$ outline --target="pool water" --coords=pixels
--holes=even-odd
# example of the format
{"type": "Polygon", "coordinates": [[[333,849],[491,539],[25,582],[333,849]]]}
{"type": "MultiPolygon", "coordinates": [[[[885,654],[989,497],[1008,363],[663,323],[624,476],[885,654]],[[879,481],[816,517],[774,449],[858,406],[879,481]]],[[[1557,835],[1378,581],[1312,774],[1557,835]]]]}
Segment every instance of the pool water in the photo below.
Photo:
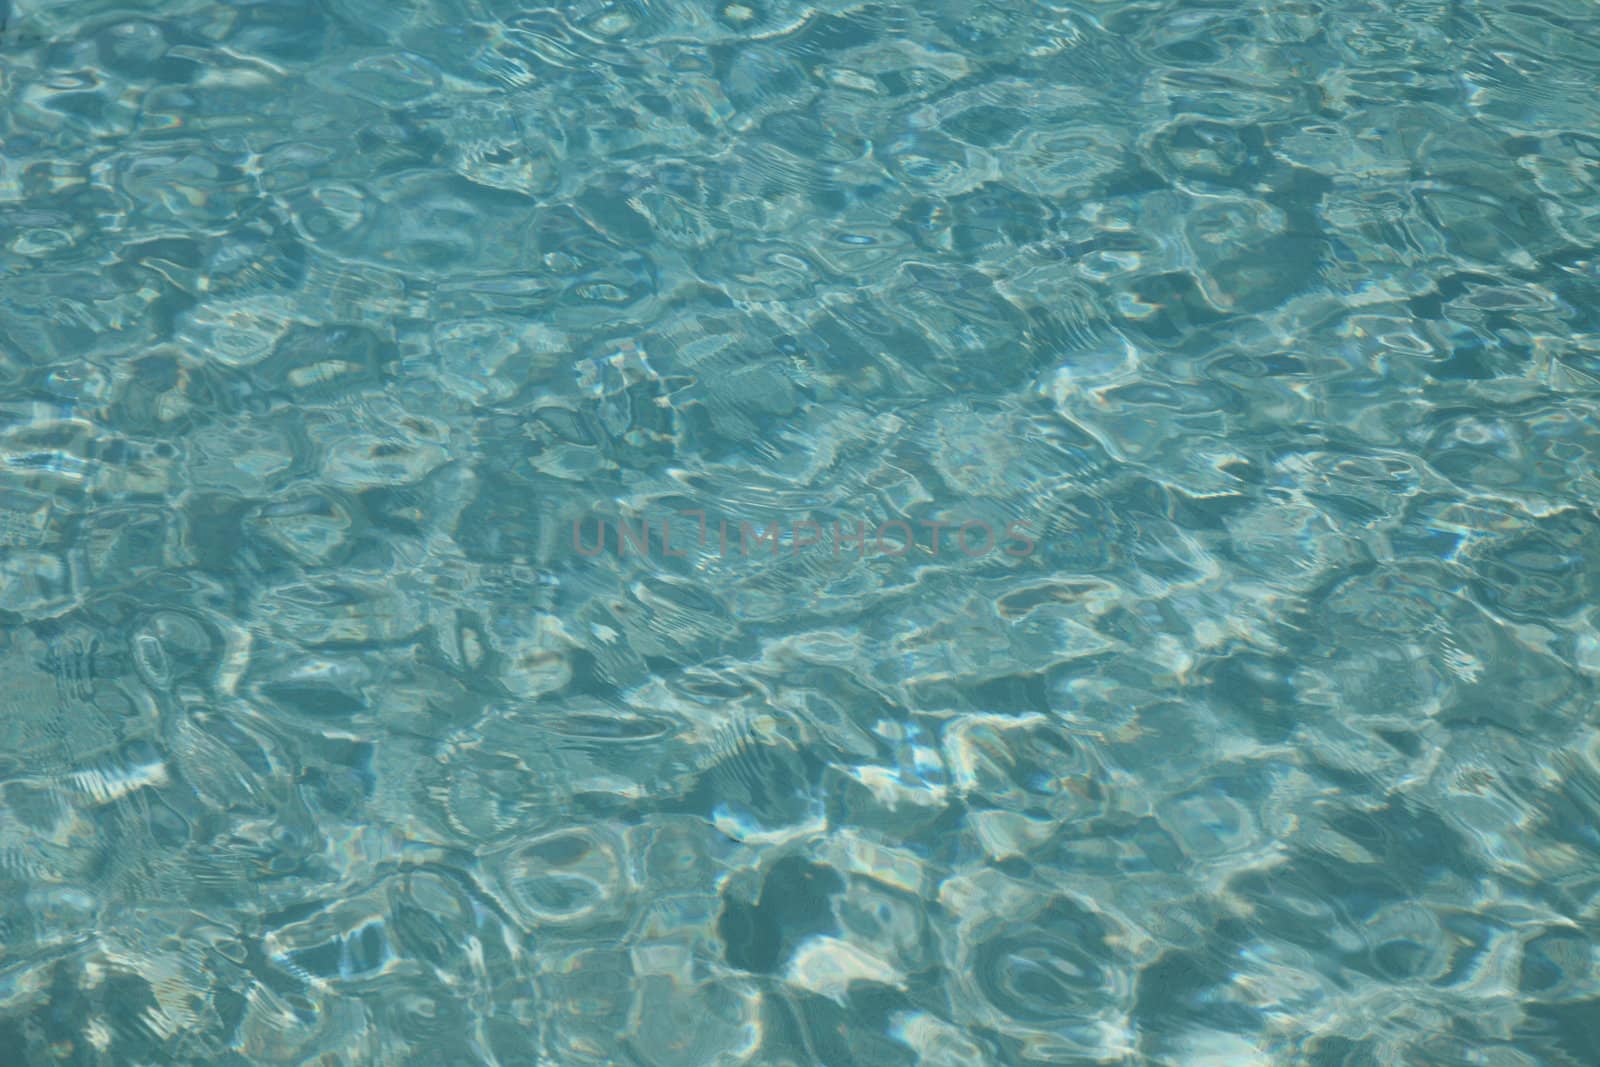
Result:
{"type": "Polygon", "coordinates": [[[1582,0],[861,2],[588,0],[543,8],[497,0],[8,0],[0,48],[0,1065],[414,1065],[418,1067],[1009,1067],[1013,1065],[1594,1065],[1600,1056],[1600,9],[1582,0]]]}

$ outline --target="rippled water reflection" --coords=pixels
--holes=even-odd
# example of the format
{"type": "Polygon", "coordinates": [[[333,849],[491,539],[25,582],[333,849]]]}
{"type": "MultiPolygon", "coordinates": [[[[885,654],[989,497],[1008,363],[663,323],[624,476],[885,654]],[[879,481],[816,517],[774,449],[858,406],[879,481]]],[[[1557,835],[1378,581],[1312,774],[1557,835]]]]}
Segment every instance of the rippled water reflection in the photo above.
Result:
{"type": "Polygon", "coordinates": [[[916,4],[598,0],[537,9],[496,0],[9,1],[0,43],[0,1063],[912,1067],[1031,1064],[1591,1064],[1600,1062],[1600,730],[1600,316],[1600,14],[1581,1],[916,4]]]}

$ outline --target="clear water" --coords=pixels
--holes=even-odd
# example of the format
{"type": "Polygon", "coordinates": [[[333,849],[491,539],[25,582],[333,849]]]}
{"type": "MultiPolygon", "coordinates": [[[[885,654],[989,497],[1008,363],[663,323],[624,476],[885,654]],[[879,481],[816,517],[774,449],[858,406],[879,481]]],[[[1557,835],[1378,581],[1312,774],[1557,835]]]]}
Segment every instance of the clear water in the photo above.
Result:
{"type": "Polygon", "coordinates": [[[493,0],[9,0],[0,63],[0,1065],[308,1064],[929,1067],[1048,1064],[1589,1065],[1600,1063],[1600,408],[1600,11],[1581,0],[803,4],[787,0],[582,2],[544,9],[493,0]]]}

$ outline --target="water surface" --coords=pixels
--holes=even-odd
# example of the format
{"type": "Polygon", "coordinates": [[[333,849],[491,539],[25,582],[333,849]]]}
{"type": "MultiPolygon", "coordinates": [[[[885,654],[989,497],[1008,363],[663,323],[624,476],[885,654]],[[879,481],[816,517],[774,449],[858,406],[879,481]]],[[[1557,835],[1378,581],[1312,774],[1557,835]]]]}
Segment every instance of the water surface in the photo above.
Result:
{"type": "Polygon", "coordinates": [[[0,52],[0,1064],[964,1067],[1043,1064],[1568,1066],[1599,1063],[1600,677],[1600,14],[1580,0],[953,3],[361,0],[11,2],[0,52]]]}

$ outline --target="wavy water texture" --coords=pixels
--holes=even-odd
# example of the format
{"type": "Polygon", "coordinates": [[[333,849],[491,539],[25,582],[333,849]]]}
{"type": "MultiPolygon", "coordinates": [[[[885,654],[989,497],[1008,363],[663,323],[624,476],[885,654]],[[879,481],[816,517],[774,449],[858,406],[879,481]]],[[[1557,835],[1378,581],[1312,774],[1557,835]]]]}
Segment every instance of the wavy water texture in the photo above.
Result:
{"type": "Polygon", "coordinates": [[[0,45],[0,1063],[599,1067],[1400,1064],[1600,1064],[1600,14],[1581,0],[921,3],[591,0],[543,8],[497,0],[9,0],[0,45]]]}

